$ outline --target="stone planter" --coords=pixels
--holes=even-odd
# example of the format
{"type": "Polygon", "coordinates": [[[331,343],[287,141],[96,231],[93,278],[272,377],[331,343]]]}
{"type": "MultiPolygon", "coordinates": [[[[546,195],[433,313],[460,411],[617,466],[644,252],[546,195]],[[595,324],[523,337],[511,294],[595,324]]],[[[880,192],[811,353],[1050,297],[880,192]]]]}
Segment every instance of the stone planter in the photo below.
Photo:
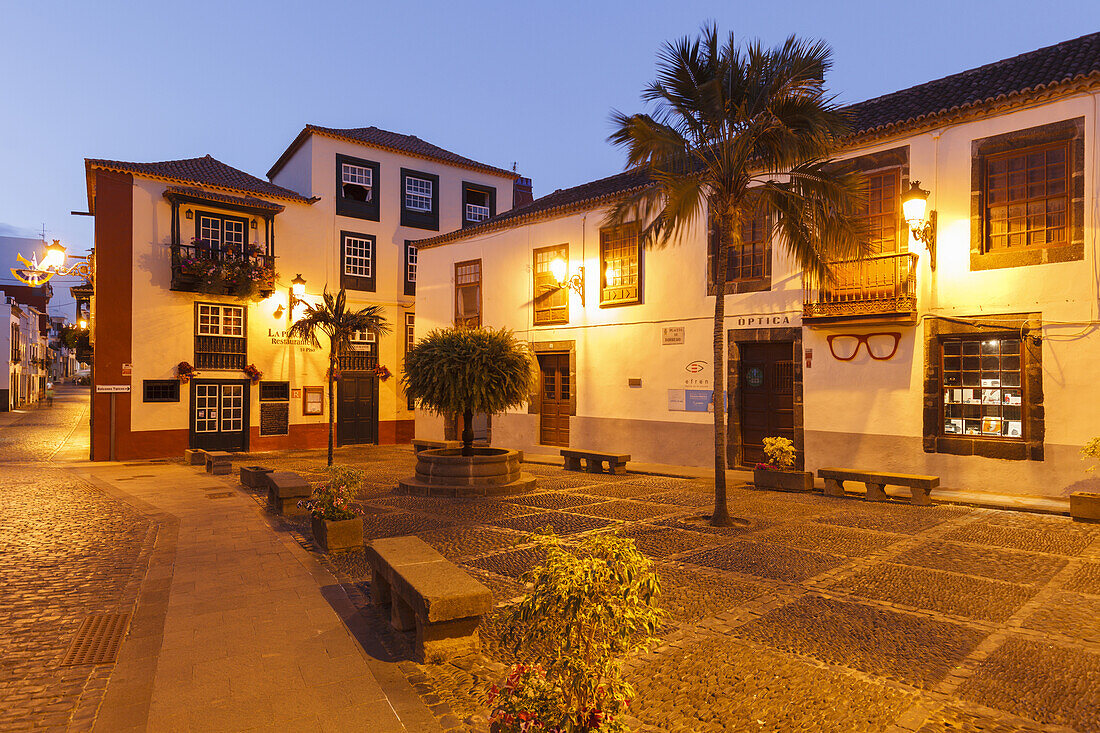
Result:
{"type": "Polygon", "coordinates": [[[1070,496],[1070,512],[1071,516],[1074,521],[1094,522],[1100,522],[1100,493],[1088,492],[1073,492],[1070,496]]]}
{"type": "Polygon", "coordinates": [[[432,449],[420,451],[417,456],[416,474],[399,481],[399,492],[416,495],[464,497],[522,493],[531,490],[535,484],[534,477],[520,471],[521,460],[518,451],[508,449],[487,447],[475,447],[471,456],[461,456],[461,449],[432,449]]]}
{"type": "Polygon", "coordinates": [[[775,490],[807,492],[813,490],[813,476],[812,472],[796,471],[787,471],[764,469],[754,469],[754,486],[759,489],[771,489],[775,490]]]}
{"type": "Polygon", "coordinates": [[[329,552],[361,548],[363,544],[363,522],[361,517],[343,520],[328,520],[311,515],[311,527],[314,540],[324,551],[329,552]]]}
{"type": "Polygon", "coordinates": [[[265,488],[267,485],[267,475],[273,472],[273,469],[267,468],[260,466],[246,466],[240,468],[240,482],[244,485],[251,488],[265,488]]]}

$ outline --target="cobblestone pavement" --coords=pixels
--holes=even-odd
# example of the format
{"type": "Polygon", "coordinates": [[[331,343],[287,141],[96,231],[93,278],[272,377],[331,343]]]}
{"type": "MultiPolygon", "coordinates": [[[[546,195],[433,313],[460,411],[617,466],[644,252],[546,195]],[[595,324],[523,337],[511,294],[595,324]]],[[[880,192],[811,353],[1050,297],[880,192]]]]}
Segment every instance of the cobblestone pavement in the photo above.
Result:
{"type": "Polygon", "coordinates": [[[132,609],[158,528],[125,504],[116,501],[74,477],[51,459],[72,433],[86,425],[88,389],[59,387],[53,408],[30,408],[0,428],[0,675],[0,730],[84,730],[90,727],[110,673],[110,666],[60,666],[81,622],[92,613],[126,613],[132,609]]]}
{"type": "MultiPolygon", "coordinates": [[[[638,696],[632,707],[635,726],[643,730],[730,731],[1100,731],[1100,526],[1076,524],[1065,518],[953,506],[915,507],[817,495],[761,492],[746,486],[730,489],[730,513],[739,519],[737,527],[716,529],[705,523],[712,496],[705,481],[628,474],[614,477],[565,472],[558,467],[524,464],[540,480],[533,494],[501,500],[449,500],[393,495],[397,478],[412,473],[414,459],[406,447],[340,448],[336,462],[362,465],[368,472],[359,500],[368,539],[416,533],[485,583],[502,606],[522,595],[521,575],[540,560],[532,532],[547,524],[571,539],[593,532],[622,531],[656,562],[670,619],[655,648],[630,663],[638,696]]],[[[447,730],[485,730],[479,691],[496,677],[510,655],[498,647],[499,615],[493,615],[482,626],[485,657],[447,665],[402,665],[447,730]]],[[[353,590],[368,622],[397,659],[408,652],[408,637],[393,633],[369,603],[369,571],[360,551],[323,558],[353,590]]],[[[319,477],[323,452],[248,456],[248,462],[319,477]]],[[[283,524],[310,547],[308,522],[291,518],[283,524]]]]}

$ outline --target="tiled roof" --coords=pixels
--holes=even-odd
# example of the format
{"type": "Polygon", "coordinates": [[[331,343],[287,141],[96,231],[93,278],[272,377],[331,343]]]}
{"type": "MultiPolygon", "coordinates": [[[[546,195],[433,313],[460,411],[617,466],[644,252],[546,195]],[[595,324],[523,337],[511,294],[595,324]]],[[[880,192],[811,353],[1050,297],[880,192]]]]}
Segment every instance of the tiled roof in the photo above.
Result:
{"type": "Polygon", "coordinates": [[[514,179],[518,177],[517,173],[478,162],[434,145],[414,136],[392,132],[375,127],[351,128],[331,128],[307,124],[306,126],[267,173],[269,178],[273,177],[283,166],[308,136],[312,134],[320,134],[383,149],[404,153],[417,157],[490,173],[514,179]]]}
{"type": "Polygon", "coordinates": [[[429,247],[473,235],[518,225],[528,221],[566,213],[583,208],[589,208],[631,190],[643,187],[649,183],[649,176],[644,172],[631,170],[567,189],[560,189],[527,204],[510,210],[474,226],[419,241],[418,246],[429,247]]]}
{"type": "Polygon", "coordinates": [[[848,109],[853,113],[856,136],[927,119],[1047,89],[1057,85],[1091,77],[1100,78],[1100,31],[1013,57],[852,105],[848,109]]]}
{"type": "Polygon", "coordinates": [[[128,162],[86,158],[86,166],[89,170],[96,168],[132,173],[149,177],[183,182],[276,198],[308,203],[310,200],[293,191],[253,176],[206,155],[202,157],[147,163],[128,162]]]}
{"type": "MultiPolygon", "coordinates": [[[[887,133],[895,129],[907,129],[1015,97],[1020,97],[1076,81],[1093,79],[1100,83],[1100,32],[1087,35],[846,107],[853,114],[854,138],[887,133]]],[[[429,247],[491,231],[518,225],[530,220],[590,207],[645,184],[648,180],[643,173],[628,172],[558,191],[473,226],[420,241],[420,247],[429,247]]]]}
{"type": "Polygon", "coordinates": [[[277,212],[283,211],[285,207],[279,204],[248,196],[241,197],[201,190],[196,188],[180,186],[171,186],[165,190],[164,195],[168,197],[173,194],[200,199],[216,203],[222,203],[277,212]]]}

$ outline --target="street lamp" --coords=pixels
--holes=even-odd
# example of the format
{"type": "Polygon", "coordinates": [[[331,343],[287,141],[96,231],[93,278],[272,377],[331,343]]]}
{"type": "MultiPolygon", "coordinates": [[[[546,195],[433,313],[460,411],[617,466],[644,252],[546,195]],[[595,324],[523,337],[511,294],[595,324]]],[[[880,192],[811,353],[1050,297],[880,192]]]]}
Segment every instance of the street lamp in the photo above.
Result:
{"type": "Polygon", "coordinates": [[[584,279],[584,266],[577,267],[577,272],[572,275],[568,275],[568,264],[565,259],[559,256],[550,262],[550,272],[559,288],[570,288],[577,292],[581,299],[582,308],[585,304],[584,279]]]}
{"type": "MultiPolygon", "coordinates": [[[[293,317],[293,311],[296,304],[305,302],[304,298],[306,281],[302,278],[301,273],[298,273],[291,283],[288,305],[290,317],[293,317]]],[[[273,315],[276,318],[280,318],[284,315],[285,309],[280,303],[273,315]]]]}
{"type": "Polygon", "coordinates": [[[936,263],[935,251],[936,237],[936,228],[937,211],[926,212],[927,208],[927,201],[930,191],[924,190],[919,187],[919,181],[911,181],[911,187],[902,198],[903,215],[915,239],[925,244],[930,254],[930,268],[935,271],[936,263]]]}
{"type": "Polygon", "coordinates": [[[41,264],[33,254],[30,260],[17,253],[17,260],[25,266],[21,268],[11,268],[11,273],[20,281],[33,287],[42,286],[55,276],[79,276],[91,282],[92,275],[90,265],[86,257],[73,256],[84,261],[65,267],[66,255],[66,248],[60,244],[58,240],[54,240],[52,244],[48,245],[41,264]]]}

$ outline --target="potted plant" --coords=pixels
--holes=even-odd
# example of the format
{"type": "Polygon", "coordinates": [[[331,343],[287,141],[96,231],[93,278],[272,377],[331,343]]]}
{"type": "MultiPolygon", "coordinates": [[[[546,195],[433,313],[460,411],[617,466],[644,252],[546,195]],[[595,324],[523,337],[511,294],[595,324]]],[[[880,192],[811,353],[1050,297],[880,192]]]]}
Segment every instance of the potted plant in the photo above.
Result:
{"type": "Polygon", "coordinates": [[[754,486],[759,489],[775,489],[791,491],[811,491],[813,487],[813,473],[793,470],[797,453],[791,440],[781,437],[769,437],[763,439],[764,451],[770,463],[757,464],[754,471],[754,486]]]}
{"type": "Polygon", "coordinates": [[[346,466],[331,466],[326,468],[329,478],[320,486],[314,489],[309,499],[299,502],[299,506],[310,512],[313,537],[319,546],[326,552],[360,548],[363,543],[363,530],[362,517],[355,511],[352,501],[363,477],[362,471],[346,466]]]}
{"type": "Polygon", "coordinates": [[[254,364],[248,364],[243,370],[253,383],[259,382],[263,374],[254,364]]]}
{"type": "Polygon", "coordinates": [[[198,373],[191,364],[185,361],[181,361],[177,366],[177,373],[180,383],[186,383],[193,377],[198,374],[198,373]]]}

